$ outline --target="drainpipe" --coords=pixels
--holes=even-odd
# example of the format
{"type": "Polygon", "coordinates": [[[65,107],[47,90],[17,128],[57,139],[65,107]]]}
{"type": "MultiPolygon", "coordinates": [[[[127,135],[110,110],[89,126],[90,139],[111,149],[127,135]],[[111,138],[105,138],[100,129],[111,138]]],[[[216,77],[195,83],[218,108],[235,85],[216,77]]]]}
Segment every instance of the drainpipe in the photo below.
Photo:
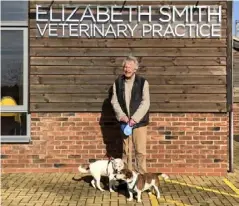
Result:
{"type": "MultiPolygon", "coordinates": [[[[233,87],[233,52],[231,52],[231,71],[228,75],[232,76],[230,77],[232,82],[229,82],[231,89],[231,108],[229,112],[229,172],[232,173],[234,172],[233,164],[234,162],[234,149],[233,144],[234,138],[233,125],[234,127],[233,120],[233,99],[234,101],[233,94],[234,94],[233,87]]],[[[233,39],[232,38],[231,45],[233,41],[233,39]]],[[[233,50],[233,45],[232,48],[231,46],[232,50],[233,50]]]]}
{"type": "Polygon", "coordinates": [[[234,140],[233,133],[233,50],[232,27],[232,2],[228,1],[227,2],[227,49],[227,58],[226,56],[227,69],[227,110],[229,113],[229,172],[233,172],[233,138],[234,140]]]}
{"type": "Polygon", "coordinates": [[[229,172],[232,173],[233,173],[234,170],[233,165],[234,157],[233,159],[234,154],[233,147],[233,111],[229,112],[229,172]]]}

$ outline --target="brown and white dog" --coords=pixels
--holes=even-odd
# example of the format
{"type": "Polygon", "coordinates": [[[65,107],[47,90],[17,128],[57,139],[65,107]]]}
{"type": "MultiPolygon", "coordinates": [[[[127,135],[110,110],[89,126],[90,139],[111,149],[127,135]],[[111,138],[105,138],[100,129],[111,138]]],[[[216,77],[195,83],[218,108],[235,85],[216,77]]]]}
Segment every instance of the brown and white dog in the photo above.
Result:
{"type": "Polygon", "coordinates": [[[120,179],[125,181],[127,183],[130,197],[126,200],[131,201],[133,200],[133,193],[136,192],[137,194],[137,201],[140,202],[142,201],[141,197],[141,193],[144,191],[153,189],[154,187],[156,194],[158,200],[160,198],[159,185],[159,180],[158,176],[162,176],[164,179],[168,179],[168,176],[165,174],[160,173],[156,174],[150,173],[140,174],[135,172],[128,169],[123,169],[119,172],[121,173],[115,175],[116,179],[120,179]]]}

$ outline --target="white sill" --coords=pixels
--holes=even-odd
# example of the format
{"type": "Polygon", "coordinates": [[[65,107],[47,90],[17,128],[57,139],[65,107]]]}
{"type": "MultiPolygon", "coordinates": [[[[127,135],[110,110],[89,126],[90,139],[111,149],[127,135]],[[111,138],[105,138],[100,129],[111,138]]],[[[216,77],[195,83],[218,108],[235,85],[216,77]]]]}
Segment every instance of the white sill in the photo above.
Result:
{"type": "Polygon", "coordinates": [[[31,139],[29,136],[1,136],[1,138],[0,142],[3,143],[30,143],[31,139]]]}

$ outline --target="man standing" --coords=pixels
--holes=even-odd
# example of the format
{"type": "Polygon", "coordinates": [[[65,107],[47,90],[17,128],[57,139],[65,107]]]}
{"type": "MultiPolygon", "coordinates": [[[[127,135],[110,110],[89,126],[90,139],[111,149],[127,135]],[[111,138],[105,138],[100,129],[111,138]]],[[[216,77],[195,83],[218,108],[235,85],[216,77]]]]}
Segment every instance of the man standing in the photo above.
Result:
{"type": "Polygon", "coordinates": [[[135,155],[136,159],[136,166],[135,170],[142,174],[146,172],[146,152],[147,130],[147,126],[149,122],[149,110],[150,104],[149,85],[147,80],[140,76],[135,73],[138,69],[138,62],[136,58],[132,56],[128,56],[123,62],[123,75],[119,76],[116,80],[113,85],[113,94],[112,98],[111,103],[115,112],[117,120],[122,123],[127,123],[134,128],[132,135],[128,137],[124,136],[123,139],[123,160],[128,164],[128,168],[132,170],[132,157],[128,155],[132,149],[131,141],[132,142],[136,153],[135,155]]]}

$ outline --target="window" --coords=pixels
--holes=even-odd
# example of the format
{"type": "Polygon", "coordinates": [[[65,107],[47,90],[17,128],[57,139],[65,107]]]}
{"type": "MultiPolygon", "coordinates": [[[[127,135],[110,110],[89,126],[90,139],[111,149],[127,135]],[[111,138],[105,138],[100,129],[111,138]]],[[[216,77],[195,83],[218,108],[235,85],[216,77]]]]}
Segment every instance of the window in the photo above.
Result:
{"type": "Polygon", "coordinates": [[[2,1],[1,4],[1,142],[29,142],[30,138],[30,116],[28,113],[28,1],[2,1]]]}

